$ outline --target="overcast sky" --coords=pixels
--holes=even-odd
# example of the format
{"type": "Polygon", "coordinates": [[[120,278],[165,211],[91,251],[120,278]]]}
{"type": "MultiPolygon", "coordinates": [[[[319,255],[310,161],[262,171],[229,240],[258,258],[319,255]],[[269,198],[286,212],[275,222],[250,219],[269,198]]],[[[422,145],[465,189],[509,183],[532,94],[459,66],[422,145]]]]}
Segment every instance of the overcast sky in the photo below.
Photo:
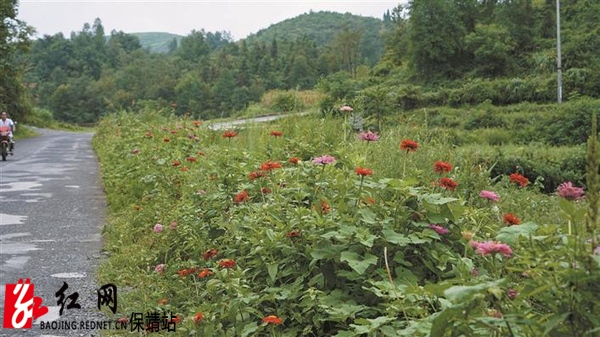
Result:
{"type": "Polygon", "coordinates": [[[381,18],[384,11],[392,8],[405,0],[385,1],[290,1],[286,0],[270,1],[212,1],[189,0],[185,1],[159,0],[64,0],[60,1],[42,0],[20,0],[19,18],[36,28],[38,37],[47,34],[62,32],[68,36],[70,32],[80,30],[85,22],[92,23],[96,16],[100,18],[107,33],[114,29],[129,33],[138,32],[167,32],[186,35],[193,29],[204,29],[208,31],[230,31],[236,40],[255,32],[272,24],[312,10],[317,11],[326,10],[381,18]]]}

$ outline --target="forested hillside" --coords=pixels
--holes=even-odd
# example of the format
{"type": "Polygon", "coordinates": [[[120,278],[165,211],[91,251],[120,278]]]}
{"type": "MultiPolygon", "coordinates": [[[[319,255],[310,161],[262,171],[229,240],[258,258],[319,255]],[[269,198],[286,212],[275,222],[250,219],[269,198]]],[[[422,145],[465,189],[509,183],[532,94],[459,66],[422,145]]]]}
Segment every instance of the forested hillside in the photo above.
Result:
{"type": "Polygon", "coordinates": [[[149,33],[133,33],[129,34],[138,38],[142,47],[147,50],[151,53],[168,53],[174,51],[177,47],[182,36],[175,34],[160,32],[151,32],[149,33]]]}

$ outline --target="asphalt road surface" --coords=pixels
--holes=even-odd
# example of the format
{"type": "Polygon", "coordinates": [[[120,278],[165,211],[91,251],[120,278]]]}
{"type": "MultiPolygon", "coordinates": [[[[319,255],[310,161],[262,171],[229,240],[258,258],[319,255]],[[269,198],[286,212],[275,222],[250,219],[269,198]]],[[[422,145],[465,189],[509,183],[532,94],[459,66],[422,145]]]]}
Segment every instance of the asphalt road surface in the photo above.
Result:
{"type": "Polygon", "coordinates": [[[16,284],[19,280],[29,278],[34,286],[34,296],[42,298],[42,305],[48,307],[49,312],[38,320],[31,329],[0,329],[0,336],[90,336],[98,333],[88,330],[42,330],[38,321],[82,321],[103,319],[97,312],[97,290],[101,286],[95,283],[94,273],[101,256],[101,228],[103,224],[105,203],[98,170],[98,164],[91,145],[92,134],[39,130],[42,136],[23,140],[17,142],[14,156],[9,156],[7,162],[0,162],[0,312],[4,312],[5,298],[5,284],[16,284]],[[65,297],[77,292],[79,296],[77,302],[82,309],[67,309],[68,298],[62,316],[58,315],[59,307],[55,294],[63,285],[65,281],[68,285],[65,297]]]}

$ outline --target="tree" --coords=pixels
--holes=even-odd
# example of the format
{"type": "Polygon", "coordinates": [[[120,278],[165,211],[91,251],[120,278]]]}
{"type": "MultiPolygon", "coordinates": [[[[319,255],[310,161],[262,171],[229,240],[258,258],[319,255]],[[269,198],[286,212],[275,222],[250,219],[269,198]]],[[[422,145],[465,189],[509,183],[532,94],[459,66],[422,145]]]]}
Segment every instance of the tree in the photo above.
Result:
{"type": "Polygon", "coordinates": [[[350,72],[354,78],[356,74],[356,67],[359,65],[360,55],[361,31],[351,29],[346,25],[344,25],[341,32],[336,37],[333,43],[335,52],[339,55],[341,64],[343,69],[350,72]]]}

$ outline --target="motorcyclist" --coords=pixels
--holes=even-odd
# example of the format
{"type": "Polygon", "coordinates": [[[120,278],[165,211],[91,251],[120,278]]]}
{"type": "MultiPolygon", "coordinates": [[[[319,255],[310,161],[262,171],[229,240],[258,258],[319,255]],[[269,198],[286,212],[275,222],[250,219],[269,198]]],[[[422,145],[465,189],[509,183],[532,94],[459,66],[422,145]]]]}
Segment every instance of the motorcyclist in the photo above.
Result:
{"type": "Polygon", "coordinates": [[[10,140],[10,154],[13,155],[14,147],[14,142],[13,133],[16,132],[16,126],[14,122],[10,119],[9,120],[8,115],[6,111],[2,111],[1,115],[0,116],[0,127],[5,126],[10,128],[9,138],[10,140]]]}

